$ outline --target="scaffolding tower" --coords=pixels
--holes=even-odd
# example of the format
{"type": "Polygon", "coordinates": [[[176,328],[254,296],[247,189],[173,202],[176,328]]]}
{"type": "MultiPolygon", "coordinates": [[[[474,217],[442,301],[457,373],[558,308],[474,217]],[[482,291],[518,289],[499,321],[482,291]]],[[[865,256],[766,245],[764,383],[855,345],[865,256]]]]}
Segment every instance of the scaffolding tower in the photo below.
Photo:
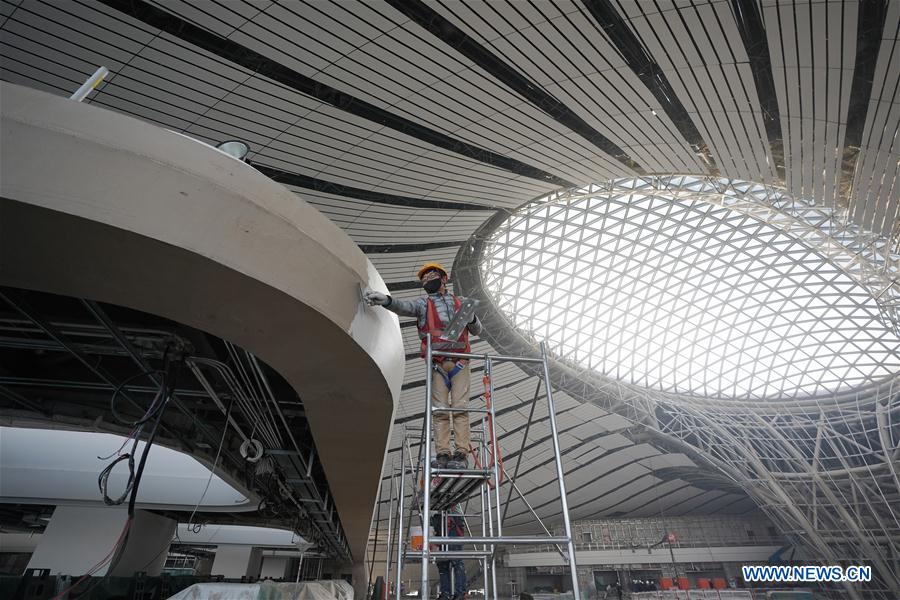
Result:
{"type": "MultiPolygon", "coordinates": [[[[391,571],[394,566],[394,599],[401,600],[401,575],[404,564],[419,562],[421,566],[420,600],[429,594],[429,563],[436,560],[475,559],[480,561],[486,598],[497,600],[501,597],[497,582],[497,552],[501,546],[554,544],[570,571],[574,600],[580,600],[571,525],[568,509],[556,419],[545,346],[540,344],[540,358],[450,352],[433,349],[431,334],[426,336],[426,364],[424,425],[418,435],[407,431],[401,446],[400,467],[395,469],[390,482],[391,493],[384,581],[391,581],[391,571]],[[545,391],[564,529],[564,536],[554,536],[537,514],[516,483],[503,468],[497,443],[496,416],[493,400],[492,367],[498,363],[532,364],[537,367],[545,391]],[[432,400],[432,366],[435,357],[484,361],[484,407],[457,408],[435,405],[432,400]],[[471,428],[475,465],[471,468],[435,468],[432,464],[432,415],[438,412],[481,414],[480,424],[471,428]],[[502,520],[514,490],[546,535],[526,536],[504,535],[502,520]],[[447,514],[463,518],[467,535],[460,537],[448,536],[446,530],[447,514]],[[422,535],[421,547],[412,548],[409,532],[414,519],[421,523],[422,535]],[[431,515],[440,515],[443,530],[436,536],[431,534],[431,515]],[[506,501],[502,502],[500,490],[504,475],[511,488],[506,501]],[[480,535],[474,535],[468,517],[480,518],[480,535]],[[404,506],[405,490],[411,490],[413,499],[408,508],[404,506]],[[413,458],[412,441],[420,441],[417,460],[413,458]],[[480,511],[470,512],[468,507],[473,499],[480,511]],[[467,507],[463,510],[451,513],[460,503],[467,507]],[[449,550],[447,546],[463,546],[463,550],[449,550]]],[[[525,430],[526,435],[534,413],[533,409],[525,430]]]]}

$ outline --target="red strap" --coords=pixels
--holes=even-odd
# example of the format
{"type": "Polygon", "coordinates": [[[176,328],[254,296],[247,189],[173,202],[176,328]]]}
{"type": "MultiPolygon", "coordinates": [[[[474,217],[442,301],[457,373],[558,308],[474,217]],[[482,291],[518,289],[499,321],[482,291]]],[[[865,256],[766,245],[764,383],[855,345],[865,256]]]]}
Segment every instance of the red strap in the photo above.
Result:
{"type": "MultiPolygon", "coordinates": [[[[487,410],[488,425],[491,438],[491,460],[490,464],[485,465],[485,468],[492,469],[496,460],[498,468],[499,483],[503,484],[505,473],[503,466],[502,452],[498,446],[495,437],[492,413],[490,412],[492,400],[490,392],[490,377],[484,374],[483,379],[485,403],[487,410]]],[[[480,467],[480,463],[477,450],[470,445],[470,451],[473,456],[476,469],[480,467]]],[[[489,482],[490,487],[494,488],[495,482],[489,482]]]]}
{"type": "Polygon", "coordinates": [[[432,331],[436,329],[443,329],[443,324],[437,311],[434,301],[430,297],[426,299],[427,305],[425,327],[425,331],[432,331]]]}
{"type": "MultiPolygon", "coordinates": [[[[433,343],[442,335],[444,325],[440,318],[434,302],[429,296],[426,300],[426,318],[423,327],[419,328],[420,337],[422,337],[420,354],[424,359],[426,352],[426,342],[424,338],[426,334],[431,333],[433,343]]],[[[471,351],[468,339],[468,330],[464,329],[459,339],[465,346],[460,350],[466,354],[471,351]]],[[[461,307],[461,300],[453,294],[454,307],[457,312],[461,307]]],[[[443,362],[444,359],[435,356],[434,362],[443,362]]]]}
{"type": "MultiPolygon", "coordinates": [[[[426,300],[427,306],[426,312],[425,331],[432,331],[436,329],[443,329],[444,325],[439,316],[435,303],[429,296],[426,300]]],[[[459,311],[461,307],[461,301],[458,296],[453,295],[452,297],[454,302],[454,310],[459,311]]]]}

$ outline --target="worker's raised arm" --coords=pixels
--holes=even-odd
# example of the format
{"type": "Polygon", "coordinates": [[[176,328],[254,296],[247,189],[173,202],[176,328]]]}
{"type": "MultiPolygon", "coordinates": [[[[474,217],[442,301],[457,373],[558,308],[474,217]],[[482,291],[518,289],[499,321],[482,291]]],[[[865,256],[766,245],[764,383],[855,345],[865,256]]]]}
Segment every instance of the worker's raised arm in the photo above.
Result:
{"type": "Polygon", "coordinates": [[[392,296],[379,292],[370,290],[365,292],[364,296],[365,300],[368,304],[381,306],[401,316],[420,318],[424,316],[426,305],[424,299],[405,300],[393,298],[392,296]]]}
{"type": "Polygon", "coordinates": [[[420,318],[425,313],[425,302],[421,299],[407,300],[392,298],[392,302],[384,307],[401,316],[420,318]]]}

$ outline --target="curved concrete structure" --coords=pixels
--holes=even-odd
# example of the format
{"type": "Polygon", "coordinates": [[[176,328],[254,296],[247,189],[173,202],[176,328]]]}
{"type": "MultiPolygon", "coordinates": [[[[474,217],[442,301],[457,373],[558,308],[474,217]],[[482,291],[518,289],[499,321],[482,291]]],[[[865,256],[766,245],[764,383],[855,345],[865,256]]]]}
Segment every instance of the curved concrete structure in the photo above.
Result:
{"type": "Polygon", "coordinates": [[[385,290],[383,280],[351,239],[314,208],[247,165],[197,141],[126,116],[15,85],[1,85],[3,154],[0,197],[0,284],[98,300],[164,316],[239,344],[279,371],[301,397],[354,559],[362,560],[392,418],[403,377],[404,354],[397,318],[387,311],[368,309],[359,302],[359,285],[385,290]]]}

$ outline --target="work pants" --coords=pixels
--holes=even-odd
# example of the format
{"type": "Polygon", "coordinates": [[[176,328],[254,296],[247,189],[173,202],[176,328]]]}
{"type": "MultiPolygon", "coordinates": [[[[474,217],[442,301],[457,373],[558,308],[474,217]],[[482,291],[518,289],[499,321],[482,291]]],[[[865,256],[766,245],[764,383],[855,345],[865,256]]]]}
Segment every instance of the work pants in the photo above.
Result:
{"type": "MultiPolygon", "coordinates": [[[[451,413],[441,411],[433,413],[435,445],[437,454],[451,454],[450,445],[450,426],[452,421],[455,446],[457,451],[467,456],[470,448],[470,435],[469,416],[467,412],[455,412],[451,413]]],[[[467,362],[465,367],[452,377],[449,390],[442,374],[432,370],[432,401],[435,406],[458,408],[466,408],[468,403],[470,386],[470,366],[467,362]]]]}
{"type": "MultiPolygon", "coordinates": [[[[437,565],[440,582],[440,593],[449,596],[457,596],[461,598],[465,596],[467,592],[467,584],[465,568],[462,560],[458,559],[450,560],[438,560],[437,565]]],[[[457,547],[461,549],[462,545],[457,547]]]]}

